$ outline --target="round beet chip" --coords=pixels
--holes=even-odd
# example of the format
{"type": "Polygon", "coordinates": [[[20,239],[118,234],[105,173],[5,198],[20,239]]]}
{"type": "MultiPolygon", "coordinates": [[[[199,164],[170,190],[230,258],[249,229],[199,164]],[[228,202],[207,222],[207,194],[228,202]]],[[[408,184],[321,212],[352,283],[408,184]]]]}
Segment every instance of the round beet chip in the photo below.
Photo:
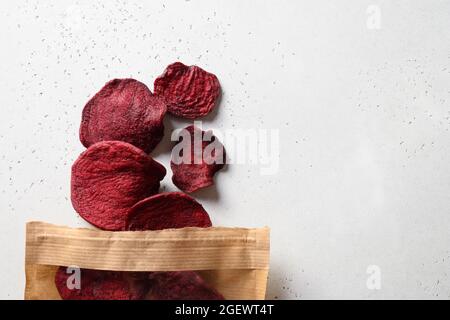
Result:
{"type": "Polygon", "coordinates": [[[192,271],[182,271],[178,272],[153,272],[149,274],[150,289],[146,296],[146,300],[225,300],[223,296],[213,288],[206,283],[198,274],[192,271]]]}
{"type": "Polygon", "coordinates": [[[166,192],[149,197],[137,203],[129,212],[126,229],[133,231],[158,230],[173,228],[196,227],[211,227],[212,225],[209,215],[202,206],[193,198],[181,192],[166,192]]]}
{"type": "Polygon", "coordinates": [[[220,95],[220,85],[216,76],[196,66],[187,66],[180,62],[176,62],[168,66],[162,75],[159,76],[154,82],[154,94],[160,96],[165,99],[169,113],[183,118],[194,119],[207,115],[215,106],[220,95]]]}
{"type": "Polygon", "coordinates": [[[71,198],[74,209],[87,221],[101,229],[110,230],[124,230],[127,216],[131,207],[139,201],[158,192],[160,181],[164,178],[166,171],[164,167],[149,156],[145,152],[130,144],[119,141],[105,141],[93,145],[80,155],[72,166],[71,189],[71,198]]]}
{"type": "Polygon", "coordinates": [[[145,84],[133,79],[114,79],[106,84],[86,105],[83,110],[80,131],[80,139],[83,145],[87,147],[101,141],[111,141],[116,140],[130,143],[138,147],[148,153],[150,153],[162,139],[164,132],[163,119],[166,112],[166,106],[163,100],[153,95],[145,84]]]}
{"type": "Polygon", "coordinates": [[[226,160],[226,155],[224,147],[217,138],[213,135],[211,131],[203,131],[196,127],[191,125],[180,131],[180,138],[178,142],[174,147],[172,151],[171,169],[173,173],[172,180],[175,185],[181,190],[187,193],[190,193],[213,184],[215,173],[224,167],[226,160]]]}
{"type": "Polygon", "coordinates": [[[79,279],[75,280],[76,274],[67,271],[67,267],[59,267],[55,276],[55,285],[60,295],[63,300],[139,300],[144,298],[148,290],[147,283],[148,273],[109,271],[82,269],[79,270],[79,279]],[[74,285],[79,280],[79,289],[74,285]]]}

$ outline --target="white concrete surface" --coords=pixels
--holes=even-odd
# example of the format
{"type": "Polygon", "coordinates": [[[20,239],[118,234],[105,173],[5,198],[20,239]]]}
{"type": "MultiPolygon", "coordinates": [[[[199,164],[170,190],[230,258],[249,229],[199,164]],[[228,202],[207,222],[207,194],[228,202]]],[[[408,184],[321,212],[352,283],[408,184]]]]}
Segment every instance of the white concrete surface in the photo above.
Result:
{"type": "MultiPolygon", "coordinates": [[[[153,87],[153,80],[168,64],[177,60],[201,66],[217,74],[225,91],[219,111],[204,122],[205,128],[279,130],[280,169],[272,175],[263,175],[258,164],[234,164],[216,177],[217,188],[200,193],[198,197],[210,213],[216,226],[270,226],[272,230],[272,251],[270,281],[267,297],[282,299],[339,298],[383,299],[394,298],[450,298],[450,55],[450,2],[433,0],[409,1],[390,0],[298,1],[30,1],[1,1],[0,8],[1,63],[0,71],[0,299],[22,299],[24,283],[24,229],[26,221],[39,220],[72,226],[88,225],[72,210],[69,191],[70,167],[83,148],[78,139],[81,111],[86,101],[108,80],[115,77],[133,77],[153,87]]],[[[168,165],[168,142],[154,152],[157,159],[168,165]]],[[[188,123],[170,118],[167,122],[168,129],[188,123]]],[[[170,183],[170,171],[164,182],[165,190],[176,190],[170,183]]]]}

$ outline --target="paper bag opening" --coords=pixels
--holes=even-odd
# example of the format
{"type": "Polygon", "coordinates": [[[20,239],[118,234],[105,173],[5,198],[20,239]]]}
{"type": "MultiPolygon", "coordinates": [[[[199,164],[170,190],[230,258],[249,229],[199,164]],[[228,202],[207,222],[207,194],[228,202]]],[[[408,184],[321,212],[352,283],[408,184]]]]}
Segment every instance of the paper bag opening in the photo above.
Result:
{"type": "Polygon", "coordinates": [[[236,300],[246,299],[253,300],[265,299],[269,262],[270,242],[268,228],[225,228],[221,227],[170,229],[155,231],[132,231],[114,232],[80,228],[71,228],[40,222],[31,222],[27,224],[25,266],[26,276],[25,299],[41,300],[62,299],[55,285],[55,274],[60,266],[76,266],[83,269],[130,272],[195,271],[211,286],[227,299],[236,300]]]}

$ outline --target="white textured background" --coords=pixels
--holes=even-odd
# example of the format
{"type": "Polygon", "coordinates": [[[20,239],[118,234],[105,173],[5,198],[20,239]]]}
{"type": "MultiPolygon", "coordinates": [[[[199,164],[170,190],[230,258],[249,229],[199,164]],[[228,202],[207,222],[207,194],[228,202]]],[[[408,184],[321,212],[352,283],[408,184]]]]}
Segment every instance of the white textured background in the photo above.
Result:
{"type": "MultiPolygon", "coordinates": [[[[270,226],[272,230],[272,251],[270,283],[267,297],[280,299],[331,298],[450,298],[450,290],[450,13],[450,1],[362,1],[82,1],[2,1],[0,5],[0,89],[0,298],[22,299],[24,282],[24,227],[28,220],[40,220],[72,226],[88,225],[73,211],[69,198],[70,166],[83,149],[77,137],[82,106],[108,80],[115,77],[134,77],[152,87],[153,80],[169,63],[180,60],[188,64],[197,64],[217,74],[224,90],[224,96],[217,114],[205,123],[203,127],[226,128],[263,128],[280,130],[280,171],[274,176],[262,176],[257,165],[233,165],[216,177],[217,189],[200,194],[200,200],[210,213],[216,225],[235,226],[270,226]],[[368,265],[377,265],[381,271],[381,290],[369,290],[366,285],[368,265]],[[380,10],[380,29],[368,29],[368,7],[372,5],[380,10]]],[[[167,165],[168,155],[163,145],[155,156],[167,165]]],[[[170,171],[165,181],[166,190],[171,190],[170,171]]],[[[168,119],[168,125],[176,127],[184,123],[168,119]]]]}

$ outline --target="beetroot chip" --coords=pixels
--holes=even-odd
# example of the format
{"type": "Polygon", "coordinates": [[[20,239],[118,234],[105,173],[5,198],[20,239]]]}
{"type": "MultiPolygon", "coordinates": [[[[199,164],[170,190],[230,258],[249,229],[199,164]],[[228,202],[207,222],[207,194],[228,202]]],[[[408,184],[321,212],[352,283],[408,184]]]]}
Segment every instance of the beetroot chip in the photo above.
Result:
{"type": "Polygon", "coordinates": [[[165,99],[169,113],[184,118],[193,119],[205,116],[214,108],[220,95],[220,85],[216,76],[196,66],[187,66],[180,62],[176,62],[168,66],[162,75],[159,76],[154,82],[154,94],[160,96],[165,99]]]}
{"type": "Polygon", "coordinates": [[[168,192],[155,195],[138,202],[130,211],[127,222],[127,230],[137,231],[154,230],[160,230],[170,228],[199,227],[211,227],[212,225],[209,215],[199,203],[191,197],[181,192],[168,192]]]}
{"type": "MultiPolygon", "coordinates": [[[[131,209],[127,224],[127,229],[135,231],[155,230],[159,230],[171,228],[196,227],[211,227],[212,225],[208,214],[199,203],[189,196],[183,193],[177,192],[169,192],[152,196],[139,202],[131,209]]],[[[224,300],[223,296],[211,287],[196,273],[192,271],[185,271],[181,272],[153,272],[149,273],[147,285],[149,290],[146,296],[146,300],[224,300]]]]}
{"type": "Polygon", "coordinates": [[[160,182],[166,174],[165,168],[149,156],[145,152],[130,144],[119,141],[105,141],[93,145],[80,155],[72,167],[71,190],[71,199],[74,208],[84,219],[99,228],[107,230],[124,230],[127,216],[131,207],[139,201],[158,192],[160,182]]]}
{"type": "Polygon", "coordinates": [[[203,131],[192,125],[185,128],[181,133],[180,139],[173,149],[172,153],[171,168],[173,173],[172,180],[175,185],[181,190],[185,192],[190,193],[202,188],[212,185],[214,182],[213,178],[216,172],[224,167],[226,159],[226,155],[224,147],[215,136],[213,136],[211,131],[203,131]]]}
{"type": "Polygon", "coordinates": [[[87,147],[101,141],[111,141],[116,140],[130,143],[138,147],[148,153],[150,153],[162,139],[164,133],[163,118],[166,112],[166,106],[163,100],[153,95],[145,84],[133,79],[116,79],[107,83],[85,106],[82,115],[82,120],[80,130],[80,139],[83,145],[87,147]]]}
{"type": "Polygon", "coordinates": [[[107,271],[84,269],[80,269],[80,288],[73,287],[73,279],[69,279],[73,273],[67,273],[67,267],[59,267],[55,276],[55,285],[60,295],[63,300],[138,300],[143,299],[148,291],[147,282],[148,273],[142,272],[129,272],[107,271]]]}
{"type": "Polygon", "coordinates": [[[223,296],[210,286],[196,273],[192,271],[183,271],[179,272],[153,272],[149,274],[150,289],[146,296],[146,299],[151,300],[225,300],[223,296]]]}

